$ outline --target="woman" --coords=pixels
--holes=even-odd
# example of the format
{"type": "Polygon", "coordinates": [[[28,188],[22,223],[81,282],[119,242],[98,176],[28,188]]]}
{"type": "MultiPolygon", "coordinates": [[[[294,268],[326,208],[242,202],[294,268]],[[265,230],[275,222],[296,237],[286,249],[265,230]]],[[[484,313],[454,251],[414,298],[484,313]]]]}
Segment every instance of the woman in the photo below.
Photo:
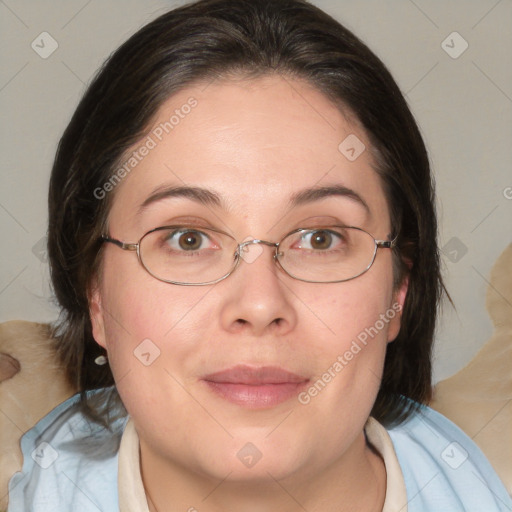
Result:
{"type": "Polygon", "coordinates": [[[114,510],[130,511],[321,510],[510,510],[510,499],[482,453],[456,426],[425,406],[431,395],[431,348],[438,302],[443,286],[439,271],[433,186],[424,144],[408,107],[384,65],[352,34],[317,8],[300,0],[205,0],[168,12],[139,31],[113,54],[87,91],[60,142],[50,184],[49,254],[53,284],[64,315],[57,329],[60,356],[80,394],[58,406],[23,438],[24,468],[10,482],[10,510],[114,510]]]}

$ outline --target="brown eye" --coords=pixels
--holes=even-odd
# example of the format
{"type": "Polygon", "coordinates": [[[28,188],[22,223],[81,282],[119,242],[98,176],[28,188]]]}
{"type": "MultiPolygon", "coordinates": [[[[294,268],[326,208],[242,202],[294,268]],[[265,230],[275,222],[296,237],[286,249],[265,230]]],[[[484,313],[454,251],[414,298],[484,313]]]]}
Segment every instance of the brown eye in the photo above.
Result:
{"type": "Polygon", "coordinates": [[[325,250],[331,247],[332,241],[332,236],[330,232],[322,230],[312,232],[310,239],[310,244],[313,249],[325,250]]]}
{"type": "Polygon", "coordinates": [[[210,232],[198,230],[186,226],[182,227],[166,227],[152,231],[153,236],[147,239],[146,245],[147,247],[152,239],[155,244],[155,251],[166,253],[166,257],[182,255],[193,256],[203,256],[212,250],[217,250],[223,248],[218,245],[210,232]]]}
{"type": "Polygon", "coordinates": [[[180,236],[178,240],[179,247],[184,250],[196,250],[200,248],[202,243],[201,234],[197,232],[191,231],[187,231],[180,236]]]}

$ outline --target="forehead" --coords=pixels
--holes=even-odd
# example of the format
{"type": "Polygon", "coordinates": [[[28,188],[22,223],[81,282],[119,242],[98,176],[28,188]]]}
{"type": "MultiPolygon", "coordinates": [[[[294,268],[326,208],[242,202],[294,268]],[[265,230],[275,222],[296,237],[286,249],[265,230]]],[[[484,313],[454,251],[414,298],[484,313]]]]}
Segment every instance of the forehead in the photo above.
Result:
{"type": "Polygon", "coordinates": [[[274,214],[281,215],[293,196],[305,189],[341,185],[364,197],[372,214],[377,217],[387,214],[387,207],[380,179],[374,170],[366,134],[355,119],[349,119],[320,92],[306,83],[279,76],[269,76],[256,79],[220,80],[210,83],[199,83],[184,89],[170,97],[160,108],[146,136],[126,154],[125,163],[131,158],[133,165],[116,190],[110,219],[123,218],[125,223],[134,222],[140,207],[155,190],[171,186],[203,187],[217,192],[225,210],[248,219],[274,214]]]}

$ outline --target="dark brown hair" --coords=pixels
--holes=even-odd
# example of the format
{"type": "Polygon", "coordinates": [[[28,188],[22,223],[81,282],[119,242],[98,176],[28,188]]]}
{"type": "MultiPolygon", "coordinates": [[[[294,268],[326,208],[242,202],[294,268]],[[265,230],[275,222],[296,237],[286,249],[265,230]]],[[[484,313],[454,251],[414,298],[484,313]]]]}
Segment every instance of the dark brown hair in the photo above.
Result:
{"type": "Polygon", "coordinates": [[[170,11],[142,28],[111,55],[89,86],[60,141],[50,181],[48,251],[54,292],[63,312],[55,329],[60,355],[71,381],[81,392],[84,411],[91,417],[108,425],[108,420],[89,405],[85,391],[114,385],[110,367],[94,365],[94,358],[102,352],[92,337],[88,303],[88,291],[101,261],[101,234],[106,231],[106,221],[114,192],[99,200],[94,192],[111,178],[126,151],[144,136],[158,109],[169,96],[195,82],[235,75],[250,78],[274,73],[307,81],[338,105],[356,117],[369,135],[376,169],[382,179],[398,244],[394,252],[395,276],[397,285],[408,274],[409,287],[402,315],[401,331],[395,341],[388,345],[382,384],[371,415],[387,425],[403,421],[418,403],[425,403],[431,398],[431,350],[439,300],[443,286],[440,274],[433,184],[426,150],[418,128],[402,94],[384,64],[353,34],[318,8],[302,0],[204,0],[170,11]]]}

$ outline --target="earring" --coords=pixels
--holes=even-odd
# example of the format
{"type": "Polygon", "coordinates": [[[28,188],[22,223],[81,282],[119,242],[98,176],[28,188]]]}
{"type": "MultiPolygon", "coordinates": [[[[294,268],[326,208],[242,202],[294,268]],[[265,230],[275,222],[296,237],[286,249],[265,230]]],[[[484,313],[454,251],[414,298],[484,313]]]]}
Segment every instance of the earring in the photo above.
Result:
{"type": "Polygon", "coordinates": [[[101,366],[107,364],[108,360],[106,356],[105,355],[101,355],[97,357],[96,357],[94,361],[95,364],[99,366],[101,366]]]}

